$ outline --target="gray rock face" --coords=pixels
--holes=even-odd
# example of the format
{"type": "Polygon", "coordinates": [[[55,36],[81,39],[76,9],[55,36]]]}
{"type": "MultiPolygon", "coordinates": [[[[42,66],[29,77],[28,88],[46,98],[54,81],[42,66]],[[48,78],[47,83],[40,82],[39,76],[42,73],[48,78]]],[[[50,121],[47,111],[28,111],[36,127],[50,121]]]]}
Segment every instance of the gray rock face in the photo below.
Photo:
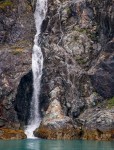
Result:
{"type": "Polygon", "coordinates": [[[0,127],[3,127],[5,125],[6,121],[1,118],[0,119],[0,127]]]}
{"type": "MultiPolygon", "coordinates": [[[[114,78],[113,80],[114,74],[114,52],[113,54],[112,50],[114,47],[114,40],[110,40],[112,41],[109,41],[105,47],[104,51],[100,54],[99,62],[95,69],[92,73],[90,73],[92,84],[95,89],[101,96],[105,98],[109,98],[114,96],[114,87],[113,89],[114,82],[114,78]]],[[[91,67],[90,72],[93,70],[91,67]]]]}
{"type": "Polygon", "coordinates": [[[95,106],[100,102],[106,99],[114,96],[113,86],[113,76],[114,78],[113,69],[113,41],[112,37],[113,33],[113,26],[112,28],[114,18],[113,17],[113,5],[111,0],[109,4],[106,0],[104,2],[96,1],[92,0],[92,1],[87,0],[86,3],[84,0],[73,2],[66,0],[64,1],[49,1],[49,7],[47,17],[45,21],[47,24],[45,30],[43,34],[42,48],[44,52],[44,67],[43,74],[41,95],[42,111],[46,111],[49,101],[53,100],[52,99],[49,93],[58,86],[59,86],[61,90],[58,98],[66,115],[68,115],[74,118],[78,117],[83,110],[95,106]],[[110,10],[106,7],[107,5],[110,9],[110,10]],[[111,23],[108,27],[106,25],[111,23]],[[110,34],[108,31],[110,27],[110,34]]]}
{"type": "MultiPolygon", "coordinates": [[[[4,126],[7,127],[15,128],[19,128],[19,123],[20,125],[18,118],[22,121],[23,119],[26,123],[27,117],[19,118],[20,116],[17,117],[17,115],[16,111],[21,113],[23,117],[24,113],[24,112],[23,112],[19,110],[23,108],[23,106],[26,106],[27,100],[27,96],[23,96],[26,100],[22,102],[22,98],[19,93],[21,93],[22,89],[18,91],[18,86],[22,77],[28,73],[31,68],[31,58],[32,46],[34,35],[35,30],[34,25],[34,21],[32,9],[27,0],[21,0],[17,1],[14,0],[10,1],[4,1],[0,2],[0,117],[2,117],[5,121],[4,126]],[[18,92],[19,97],[18,100],[16,96],[18,92]],[[18,103],[18,108],[17,106],[18,103]],[[15,109],[14,107],[15,104],[15,109]]],[[[27,77],[26,79],[24,78],[27,83],[23,86],[28,86],[28,92],[29,90],[30,84],[33,85],[31,84],[33,83],[28,84],[27,77]]],[[[27,95],[27,87],[25,88],[24,89],[25,95],[27,95]]],[[[29,97],[28,101],[29,104],[30,102],[29,98],[30,99],[31,96],[28,96],[29,97]]],[[[26,107],[23,111],[26,113],[26,107]]],[[[32,88],[30,91],[32,92],[32,88]]]]}
{"type": "Polygon", "coordinates": [[[94,130],[97,129],[101,131],[109,131],[114,130],[114,109],[109,110],[109,109],[104,110],[96,109],[88,109],[90,110],[86,110],[83,114],[81,114],[79,118],[81,122],[81,120],[83,120],[82,122],[83,126],[90,130],[94,130]]]}
{"type": "MultiPolygon", "coordinates": [[[[0,77],[0,88],[1,86],[0,95],[0,116],[1,116],[6,120],[9,122],[13,122],[18,121],[16,113],[14,109],[13,103],[17,103],[16,96],[17,90],[20,80],[24,74],[27,74],[28,70],[29,72],[31,62],[29,58],[30,58],[30,52],[21,52],[19,51],[16,55],[15,53],[16,49],[14,52],[10,49],[11,50],[5,49],[5,52],[2,48],[3,51],[1,51],[0,56],[0,66],[1,70],[0,77]]],[[[22,101],[20,100],[18,108],[21,104],[21,108],[23,107],[20,102],[22,101]]],[[[30,80],[28,80],[25,85],[26,86],[28,81],[30,80]]],[[[26,77],[25,82],[27,79],[26,77]]],[[[32,93],[32,88],[31,91],[32,93]]],[[[23,91],[24,92],[27,90],[23,91]]],[[[31,84],[32,86],[32,83],[31,84]]],[[[29,90],[29,87],[28,88],[29,90]]],[[[24,98],[24,95],[23,96],[24,98]]],[[[24,105],[25,107],[25,104],[24,105]]]]}
{"type": "MultiPolygon", "coordinates": [[[[64,113],[72,118],[77,122],[77,119],[82,114],[81,121],[87,116],[87,126],[90,127],[97,128],[101,125],[102,129],[106,129],[113,124],[113,121],[108,124],[106,124],[110,119],[110,117],[113,118],[113,114],[109,111],[108,115],[102,107],[99,108],[100,114],[96,111],[90,112],[91,118],[95,118],[89,122],[89,115],[85,112],[91,109],[97,109],[97,105],[105,100],[114,96],[114,87],[113,89],[114,81],[114,67],[113,63],[114,59],[113,49],[114,39],[113,41],[114,30],[113,25],[114,21],[113,12],[114,6],[112,1],[108,2],[107,0],[103,1],[102,0],[92,1],[87,0],[85,1],[70,1],[67,0],[63,1],[49,1],[49,7],[46,20],[44,22],[45,29],[42,38],[42,47],[44,54],[44,67],[42,80],[41,95],[41,109],[44,115],[48,107],[50,101],[53,101],[53,97],[56,97],[60,102],[63,109],[64,113]],[[55,95],[53,91],[55,91],[59,86],[59,94],[55,95]],[[100,125],[97,119],[98,115],[101,120],[100,125]],[[92,115],[95,114],[95,117],[92,115]]],[[[113,127],[108,129],[113,130],[113,127]]]]}
{"type": "Polygon", "coordinates": [[[33,38],[35,29],[34,26],[34,22],[33,15],[32,13],[30,3],[29,5],[28,0],[19,0],[18,2],[14,0],[7,2],[5,1],[1,2],[0,17],[0,26],[1,24],[0,32],[0,43],[12,44],[18,44],[18,47],[20,43],[21,47],[23,44],[25,47],[25,43],[29,45],[30,47],[31,41],[33,38]],[[17,42],[19,43],[16,43],[17,42]]]}

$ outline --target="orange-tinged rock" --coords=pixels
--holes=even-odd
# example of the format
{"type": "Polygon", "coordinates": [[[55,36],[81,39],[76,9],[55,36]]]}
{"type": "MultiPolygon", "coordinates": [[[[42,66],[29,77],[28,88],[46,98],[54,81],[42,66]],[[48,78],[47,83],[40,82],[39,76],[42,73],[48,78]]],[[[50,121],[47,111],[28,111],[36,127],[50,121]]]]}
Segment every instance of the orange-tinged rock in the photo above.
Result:
{"type": "Polygon", "coordinates": [[[34,131],[34,135],[37,137],[40,137],[46,139],[55,139],[60,140],[62,139],[67,140],[76,139],[80,139],[80,129],[75,129],[72,125],[68,125],[68,123],[66,126],[58,128],[53,128],[52,126],[52,128],[49,126],[43,126],[43,125],[38,128],[34,131]]]}
{"type": "Polygon", "coordinates": [[[111,140],[114,140],[114,130],[105,131],[101,131],[97,129],[91,130],[87,129],[83,129],[83,133],[84,133],[82,137],[82,139],[91,140],[107,140],[105,141],[109,140],[107,141],[111,140]]]}
{"type": "Polygon", "coordinates": [[[1,128],[0,131],[0,139],[4,140],[15,139],[26,139],[27,137],[24,132],[23,130],[17,130],[9,129],[1,128]]]}

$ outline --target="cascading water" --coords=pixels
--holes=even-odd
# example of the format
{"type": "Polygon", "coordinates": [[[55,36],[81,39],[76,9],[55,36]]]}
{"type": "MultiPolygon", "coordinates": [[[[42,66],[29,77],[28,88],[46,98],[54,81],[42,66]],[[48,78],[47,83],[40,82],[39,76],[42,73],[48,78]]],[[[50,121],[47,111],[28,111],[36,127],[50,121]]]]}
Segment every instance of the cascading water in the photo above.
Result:
{"type": "Polygon", "coordinates": [[[34,43],[32,57],[32,64],[33,80],[33,93],[30,114],[31,112],[29,123],[25,132],[27,134],[27,138],[34,138],[33,131],[39,126],[40,122],[39,107],[39,100],[40,88],[40,84],[42,75],[43,63],[43,56],[40,45],[39,44],[39,38],[41,31],[41,27],[42,23],[45,18],[47,10],[47,0],[37,0],[36,5],[36,7],[34,15],[35,20],[36,28],[37,31],[34,39],[34,43]]]}

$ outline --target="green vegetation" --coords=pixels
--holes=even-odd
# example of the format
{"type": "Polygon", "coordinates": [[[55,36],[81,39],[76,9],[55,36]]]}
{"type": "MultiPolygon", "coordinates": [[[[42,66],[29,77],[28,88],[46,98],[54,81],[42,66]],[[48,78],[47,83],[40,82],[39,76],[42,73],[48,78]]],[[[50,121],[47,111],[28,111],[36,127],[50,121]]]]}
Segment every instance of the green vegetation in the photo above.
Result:
{"type": "Polygon", "coordinates": [[[0,1],[0,9],[4,9],[8,6],[12,6],[13,3],[9,0],[4,0],[6,1],[0,1]]]}
{"type": "Polygon", "coordinates": [[[114,97],[112,97],[112,98],[108,100],[108,108],[110,108],[114,107],[114,97]]]}

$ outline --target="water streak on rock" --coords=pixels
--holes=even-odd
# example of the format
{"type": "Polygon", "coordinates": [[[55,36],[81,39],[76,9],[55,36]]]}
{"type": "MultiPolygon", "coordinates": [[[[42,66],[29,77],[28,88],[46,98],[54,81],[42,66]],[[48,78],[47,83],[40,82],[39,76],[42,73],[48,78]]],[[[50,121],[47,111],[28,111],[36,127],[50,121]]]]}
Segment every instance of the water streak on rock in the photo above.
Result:
{"type": "Polygon", "coordinates": [[[45,18],[47,10],[47,0],[37,0],[36,7],[36,9],[34,15],[35,20],[36,28],[37,31],[34,39],[34,43],[32,57],[32,63],[33,79],[33,88],[34,88],[32,100],[31,107],[31,114],[30,118],[29,123],[25,132],[26,132],[28,138],[33,138],[34,136],[33,137],[33,132],[38,126],[40,122],[39,107],[39,101],[40,87],[40,83],[42,75],[43,63],[43,56],[40,45],[39,38],[40,40],[41,27],[42,23],[45,18]]]}

